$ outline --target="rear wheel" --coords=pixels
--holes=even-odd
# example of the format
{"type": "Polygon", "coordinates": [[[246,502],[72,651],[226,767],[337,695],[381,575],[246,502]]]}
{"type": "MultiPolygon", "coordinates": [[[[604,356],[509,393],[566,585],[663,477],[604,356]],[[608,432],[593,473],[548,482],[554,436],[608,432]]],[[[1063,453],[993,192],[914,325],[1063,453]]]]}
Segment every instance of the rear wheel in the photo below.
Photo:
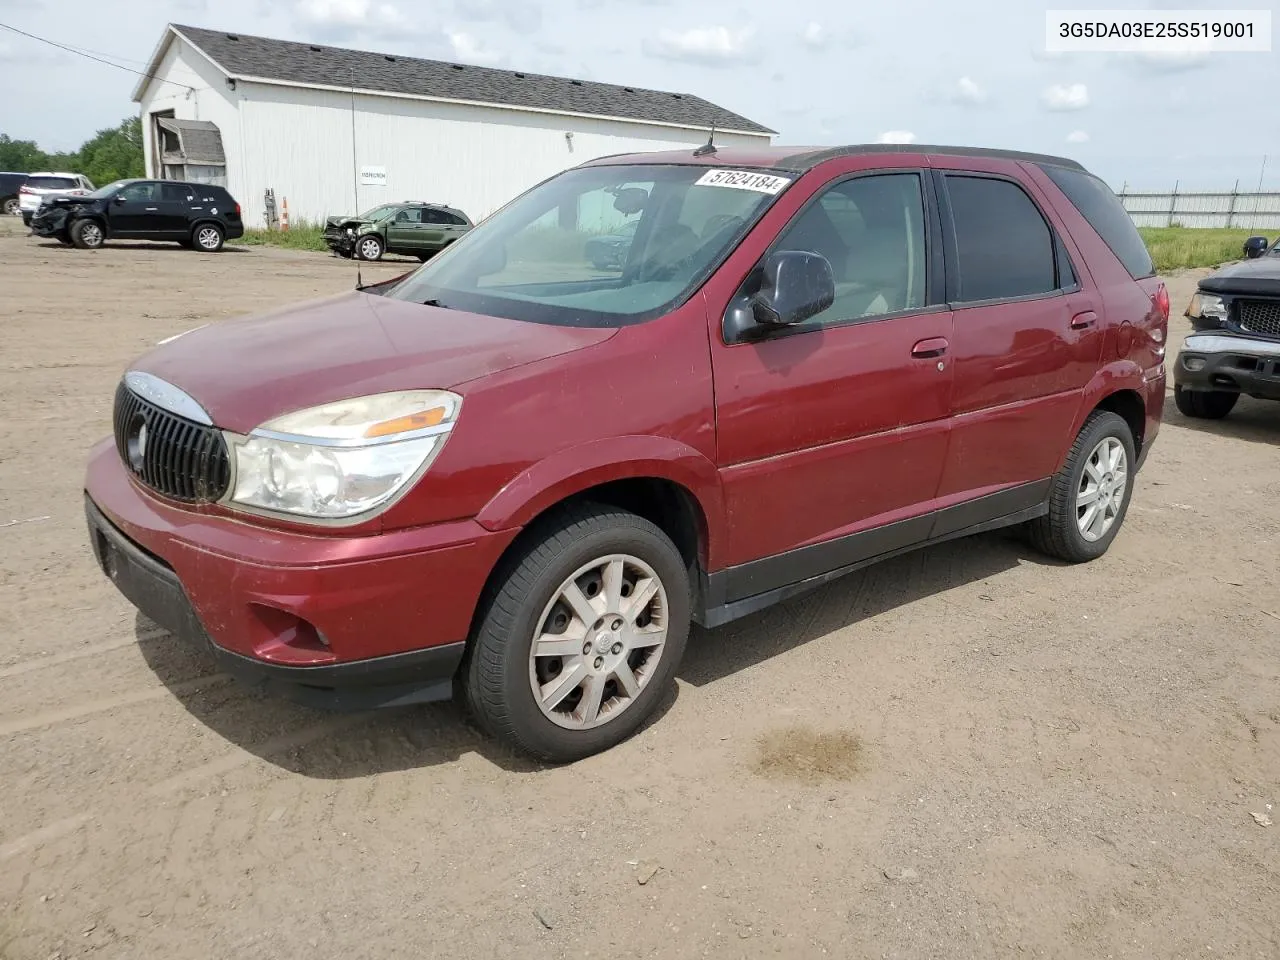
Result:
{"type": "Polygon", "coordinates": [[[373,261],[381,260],[384,250],[383,242],[376,236],[370,235],[358,239],[355,250],[356,255],[358,259],[373,261]]]}
{"type": "Polygon", "coordinates": [[[1106,552],[1122,525],[1132,491],[1132,469],[1136,460],[1133,434],[1127,422],[1115,413],[1097,409],[1085,422],[1062,469],[1052,480],[1048,514],[1031,522],[1029,528],[1033,545],[1042,552],[1069,562],[1082,562],[1094,559],[1106,552]]]}
{"type": "Polygon", "coordinates": [[[3,214],[9,216],[17,215],[20,211],[20,201],[15,197],[10,197],[3,200],[3,214]]]}
{"type": "Polygon", "coordinates": [[[105,239],[105,235],[101,224],[93,220],[79,220],[72,224],[70,231],[70,238],[73,245],[82,249],[96,249],[101,247],[105,239]]]}
{"type": "Polygon", "coordinates": [[[654,524],[633,514],[601,505],[582,505],[548,520],[492,588],[460,678],[470,709],[488,732],[537,758],[554,762],[571,762],[611,747],[632,735],[654,711],[683,654],[690,623],[690,585],[684,561],[671,540],[654,524]]]}
{"type": "Polygon", "coordinates": [[[1182,414],[1189,417],[1203,419],[1221,419],[1231,411],[1238,401],[1239,394],[1231,391],[1194,391],[1175,385],[1175,404],[1182,414]]]}
{"type": "Polygon", "coordinates": [[[198,250],[204,252],[217,252],[222,248],[224,241],[224,233],[221,227],[212,223],[204,223],[196,226],[193,231],[191,239],[193,246],[198,250]]]}

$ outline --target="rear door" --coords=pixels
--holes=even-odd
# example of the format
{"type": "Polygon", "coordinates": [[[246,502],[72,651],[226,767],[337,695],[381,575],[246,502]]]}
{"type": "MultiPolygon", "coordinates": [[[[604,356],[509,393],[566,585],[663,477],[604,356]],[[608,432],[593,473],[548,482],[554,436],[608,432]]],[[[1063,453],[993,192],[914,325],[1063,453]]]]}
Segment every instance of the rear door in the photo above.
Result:
{"type": "Polygon", "coordinates": [[[422,249],[429,250],[436,250],[444,246],[452,227],[450,215],[444,211],[432,208],[424,208],[422,212],[422,224],[419,235],[422,249]]]}
{"type": "MultiPolygon", "coordinates": [[[[782,230],[770,249],[818,252],[831,262],[838,294],[832,306],[808,321],[754,341],[725,343],[722,327],[712,335],[712,355],[717,412],[719,460],[728,515],[730,566],[747,564],[730,579],[729,602],[920,541],[929,533],[927,517],[944,464],[952,372],[947,349],[953,319],[943,300],[939,273],[931,269],[937,233],[927,172],[910,168],[872,171],[847,176],[821,188],[782,230]]],[[[749,274],[738,296],[747,291],[758,268],[749,274]]]]}
{"type": "Polygon", "coordinates": [[[1042,481],[1055,473],[1067,444],[1082,391],[1098,367],[1103,339],[1096,303],[1078,280],[1079,255],[1059,224],[1047,214],[1036,188],[1019,178],[1014,165],[982,167],[983,161],[971,161],[978,169],[945,169],[935,173],[947,246],[948,297],[954,310],[952,430],[939,496],[969,499],[994,494],[991,513],[1002,515],[1033,506],[1043,498],[1042,481]]]}
{"type": "Polygon", "coordinates": [[[163,183],[161,187],[158,203],[154,204],[158,209],[152,213],[151,221],[148,227],[154,234],[170,238],[184,237],[190,229],[191,214],[192,208],[200,203],[196,191],[196,185],[177,183],[163,183]]]}

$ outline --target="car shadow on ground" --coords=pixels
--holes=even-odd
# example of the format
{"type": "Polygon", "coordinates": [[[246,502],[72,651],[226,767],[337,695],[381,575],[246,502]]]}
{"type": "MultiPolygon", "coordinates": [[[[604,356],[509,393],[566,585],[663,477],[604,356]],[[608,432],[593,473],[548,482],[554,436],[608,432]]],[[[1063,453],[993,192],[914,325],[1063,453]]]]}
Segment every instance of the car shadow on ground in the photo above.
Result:
{"type": "MultiPolygon", "coordinates": [[[[209,255],[220,255],[225,252],[239,254],[249,252],[250,248],[225,245],[221,250],[211,253],[182,246],[174,242],[158,241],[121,242],[108,240],[99,250],[144,250],[149,251],[182,253],[186,254],[201,253],[209,255]]],[[[41,248],[78,254],[98,252],[93,250],[84,250],[53,240],[42,240],[37,243],[41,248]]]]}
{"type": "MultiPolygon", "coordinates": [[[[480,731],[459,701],[373,711],[342,713],[309,708],[256,692],[227,677],[226,683],[217,683],[218,669],[207,652],[170,635],[157,636],[157,626],[139,613],[135,625],[140,653],[155,674],[194,719],[226,740],[273,765],[308,778],[340,780],[456,762],[467,754],[474,754],[510,773],[530,773],[544,766],[504,746],[480,731]]],[[[679,689],[672,683],[645,727],[659,721],[675,704],[679,689]]]]}
{"type": "MultiPolygon", "coordinates": [[[[139,614],[135,623],[141,654],[152,670],[193,718],[225,739],[273,765],[309,778],[338,780],[454,762],[471,753],[511,773],[529,773],[543,767],[493,740],[475,726],[460,703],[451,702],[360,713],[334,713],[302,706],[259,693],[234,681],[217,682],[217,667],[206,651],[168,635],[158,636],[155,624],[139,614]]],[[[705,686],[834,632],[928,596],[999,575],[1025,561],[1047,564],[1058,563],[1034,552],[1016,532],[1005,530],[944,543],[854,572],[813,592],[711,631],[694,627],[678,678],[694,687],[705,686]]],[[[647,725],[657,723],[675,705],[680,689],[673,683],[647,725]]]]}
{"type": "Polygon", "coordinates": [[[1026,561],[1055,566],[1064,564],[1033,551],[1015,528],[950,541],[897,557],[849,574],[806,595],[716,629],[694,627],[678,677],[696,687],[712,683],[827,635],[926,597],[998,575],[1026,561]]]}
{"type": "Polygon", "coordinates": [[[1178,410],[1172,394],[1166,396],[1163,415],[1166,423],[1189,429],[1232,439],[1280,446],[1280,402],[1264,400],[1243,396],[1225,418],[1218,420],[1190,418],[1184,415],[1178,410]]]}

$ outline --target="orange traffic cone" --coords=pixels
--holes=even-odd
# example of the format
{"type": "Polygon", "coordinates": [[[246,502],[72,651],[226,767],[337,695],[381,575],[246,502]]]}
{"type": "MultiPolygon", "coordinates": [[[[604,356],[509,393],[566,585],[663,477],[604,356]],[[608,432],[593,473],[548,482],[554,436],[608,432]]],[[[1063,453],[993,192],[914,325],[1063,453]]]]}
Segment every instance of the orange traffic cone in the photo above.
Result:
{"type": "Polygon", "coordinates": [[[288,231],[289,227],[289,219],[287,198],[284,198],[282,202],[282,211],[280,225],[281,231],[288,231]]]}

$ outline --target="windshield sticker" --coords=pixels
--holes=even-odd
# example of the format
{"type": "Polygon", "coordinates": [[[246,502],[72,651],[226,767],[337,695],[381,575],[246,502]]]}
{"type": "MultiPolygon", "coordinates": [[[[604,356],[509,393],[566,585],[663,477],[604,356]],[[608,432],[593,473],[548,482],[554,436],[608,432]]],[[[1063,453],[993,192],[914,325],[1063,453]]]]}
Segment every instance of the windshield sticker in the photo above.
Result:
{"type": "Polygon", "coordinates": [[[752,172],[715,169],[707,172],[697,181],[697,185],[706,185],[748,190],[775,195],[792,182],[790,178],[752,172]]]}

